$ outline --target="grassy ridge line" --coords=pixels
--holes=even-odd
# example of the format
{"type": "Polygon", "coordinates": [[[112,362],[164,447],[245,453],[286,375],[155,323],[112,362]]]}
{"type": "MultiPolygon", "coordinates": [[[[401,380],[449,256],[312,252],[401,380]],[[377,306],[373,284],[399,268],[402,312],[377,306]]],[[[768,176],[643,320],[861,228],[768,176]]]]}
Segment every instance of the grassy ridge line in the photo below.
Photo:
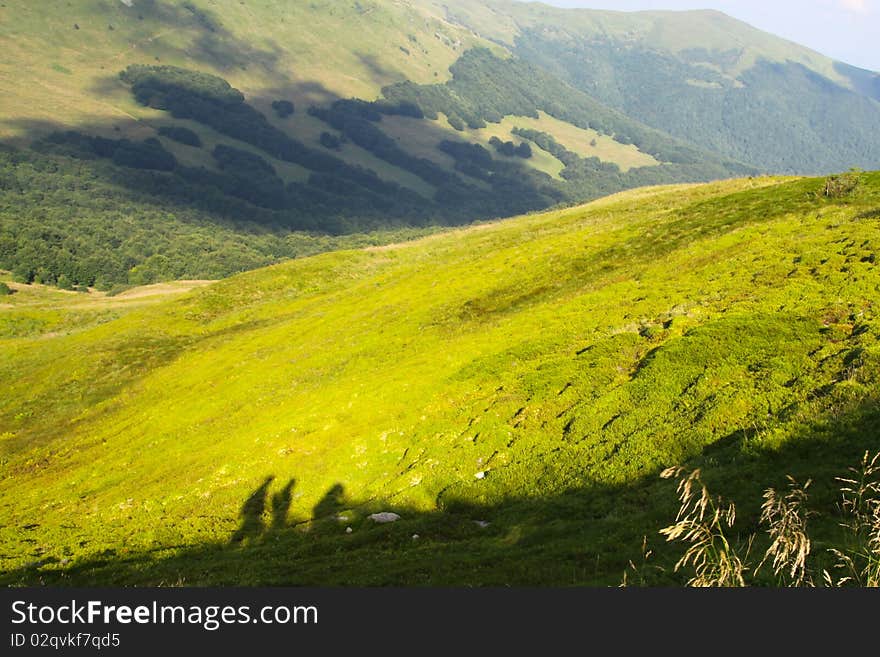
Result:
{"type": "MultiPolygon", "coordinates": [[[[859,400],[876,388],[877,329],[871,302],[877,282],[864,245],[878,239],[876,222],[853,219],[879,205],[880,177],[872,173],[857,196],[844,203],[817,200],[817,180],[764,179],[626,193],[584,207],[466,230],[399,247],[328,254],[238,276],[169,303],[66,336],[10,340],[0,379],[11,384],[0,411],[6,476],[1,485],[5,570],[48,556],[82,561],[105,550],[139,551],[225,540],[235,527],[240,505],[268,476],[297,482],[288,512],[294,521],[317,517],[327,493],[342,484],[352,514],[384,500],[418,510],[449,509],[462,502],[491,506],[519,496],[542,501],[574,488],[627,484],[658,468],[700,453],[708,445],[756,426],[747,449],[776,449],[809,429],[825,409],[815,390],[831,385],[832,400],[859,400]],[[857,349],[861,363],[844,382],[838,371],[857,349]],[[33,526],[23,543],[21,525],[33,526]]],[[[525,529],[533,542],[553,523],[569,523],[585,543],[602,544],[601,530],[556,514],[525,529]]],[[[312,578],[333,562],[330,557],[315,565],[312,578]]]]}
{"type": "Polygon", "coordinates": [[[684,51],[703,50],[734,55],[725,58],[717,65],[720,71],[736,77],[761,59],[777,62],[795,61],[845,86],[852,86],[852,80],[838,71],[833,60],[801,45],[755,28],[744,22],[714,10],[680,11],[643,11],[633,12],[559,8],[507,0],[494,0],[479,8],[466,0],[442,1],[424,0],[425,4],[445,7],[453,22],[461,24],[489,37],[511,45],[524,30],[542,28],[583,35],[598,39],[641,40],[648,48],[679,53],[684,51]]]}

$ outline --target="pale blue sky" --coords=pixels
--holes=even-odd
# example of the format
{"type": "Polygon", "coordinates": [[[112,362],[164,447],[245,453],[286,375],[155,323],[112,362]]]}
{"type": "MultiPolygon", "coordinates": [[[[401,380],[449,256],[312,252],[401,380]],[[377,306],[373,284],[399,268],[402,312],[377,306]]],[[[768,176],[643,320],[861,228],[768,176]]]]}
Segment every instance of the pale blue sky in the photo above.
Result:
{"type": "Polygon", "coordinates": [[[745,21],[753,26],[807,46],[829,56],[847,63],[880,72],[880,0],[615,0],[542,0],[548,4],[567,7],[583,7],[626,11],[667,9],[672,10],[714,8],[745,21]]]}

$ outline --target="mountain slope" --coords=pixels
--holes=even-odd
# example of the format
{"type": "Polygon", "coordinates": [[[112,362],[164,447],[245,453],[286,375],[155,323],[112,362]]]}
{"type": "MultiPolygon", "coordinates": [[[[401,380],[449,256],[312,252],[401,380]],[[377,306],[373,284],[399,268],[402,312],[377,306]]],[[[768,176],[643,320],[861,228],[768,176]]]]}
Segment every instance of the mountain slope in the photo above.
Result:
{"type": "Polygon", "coordinates": [[[482,6],[453,0],[445,5],[449,19],[509,47],[515,54],[546,69],[607,104],[644,123],[721,154],[768,171],[802,173],[827,172],[851,167],[878,168],[880,164],[880,75],[842,64],[788,41],[763,32],[716,11],[676,12],[618,12],[556,9],[542,4],[493,0],[482,6]]]}
{"type": "MultiPolygon", "coordinates": [[[[866,174],[854,192],[826,199],[821,179],[758,179],[635,191],[577,208],[467,229],[409,244],[320,255],[237,276],[177,298],[138,308],[103,299],[22,288],[1,307],[0,377],[6,393],[0,401],[0,542],[5,582],[480,584],[616,583],[641,543],[674,515],[674,492],[655,475],[679,461],[703,466],[714,480],[753,500],[741,508],[742,527],[754,522],[762,486],[782,483],[784,473],[815,478],[814,503],[827,510],[837,502],[831,479],[876,444],[880,325],[876,313],[876,249],[880,241],[880,174],[866,174]],[[366,514],[395,509],[404,519],[387,528],[374,525],[366,514]]],[[[822,530],[833,538],[833,519],[822,530]]]]}
{"type": "Polygon", "coordinates": [[[273,100],[281,92],[303,106],[330,98],[356,96],[373,100],[381,86],[405,79],[425,83],[448,78],[447,68],[467,49],[485,42],[408,3],[362,1],[344,3],[316,0],[307,3],[261,0],[243,3],[169,2],[162,0],[81,0],[57,4],[50,13],[27,0],[9,0],[0,10],[0,41],[6,54],[1,65],[5,84],[15,84],[0,106],[5,130],[13,132],[20,127],[16,117],[72,124],[116,122],[123,124],[138,117],[138,107],[115,78],[130,63],[163,63],[198,69],[221,75],[252,97],[273,100]],[[403,56],[400,46],[411,46],[409,56],[403,56]]]}
{"type": "Polygon", "coordinates": [[[649,11],[627,12],[585,9],[561,9],[538,2],[521,2],[514,0],[489,0],[479,3],[472,3],[465,0],[449,0],[442,3],[425,0],[423,4],[444,7],[449,19],[477,31],[486,37],[509,46],[515,46],[517,38],[527,32],[542,29],[560,38],[578,36],[589,39],[615,41],[649,50],[680,55],[688,53],[710,55],[714,53],[716,58],[704,60],[727,75],[735,76],[762,60],[778,63],[790,61],[815,71],[837,83],[850,86],[849,77],[838,70],[833,60],[801,45],[762,31],[716,10],[678,11],[649,11]]]}
{"type": "Polygon", "coordinates": [[[246,3],[76,0],[47,15],[30,3],[9,1],[0,10],[0,45],[8,55],[0,66],[0,130],[9,143],[29,150],[2,154],[4,184],[0,190],[0,267],[14,271],[19,281],[108,288],[175,278],[214,278],[341,243],[339,235],[358,235],[349,244],[392,240],[394,235],[545,209],[647,184],[699,181],[757,172],[749,167],[670,137],[602,104],[541,69],[511,57],[509,51],[446,21],[438,10],[419,4],[386,1],[291,3],[263,0],[246,3]]]}
{"type": "Polygon", "coordinates": [[[12,0],[0,8],[0,45],[7,54],[0,66],[0,135],[22,152],[3,151],[0,196],[0,267],[14,271],[18,280],[106,288],[178,278],[214,278],[337,245],[387,242],[397,236],[572,204],[642,185],[703,181],[768,172],[808,172],[880,167],[880,105],[869,97],[877,79],[713,12],[632,14],[559,10],[525,3],[436,3],[428,0],[290,3],[268,0],[241,3],[75,0],[47,14],[30,3],[12,0]]]}

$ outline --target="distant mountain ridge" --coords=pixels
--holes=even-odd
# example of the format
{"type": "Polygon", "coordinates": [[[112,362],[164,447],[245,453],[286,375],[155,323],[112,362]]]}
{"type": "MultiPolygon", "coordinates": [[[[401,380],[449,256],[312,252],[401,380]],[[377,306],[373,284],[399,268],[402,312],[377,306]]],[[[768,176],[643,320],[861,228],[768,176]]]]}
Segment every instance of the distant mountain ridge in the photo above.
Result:
{"type": "Polygon", "coordinates": [[[874,169],[880,165],[880,75],[830,59],[807,48],[759,30],[717,11],[657,12],[621,12],[554,8],[543,4],[493,0],[481,4],[481,12],[474,3],[452,0],[443,3],[449,19],[510,48],[515,54],[550,71],[582,91],[644,123],[725,156],[774,172],[817,173],[854,166],[874,169]]]}
{"type": "MultiPolygon", "coordinates": [[[[448,19],[506,47],[515,46],[517,38],[525,32],[539,28],[579,38],[604,39],[666,53],[704,53],[713,57],[712,63],[728,74],[736,76],[761,59],[782,63],[789,61],[800,64],[852,90],[859,90],[865,79],[880,80],[880,74],[836,61],[805,46],[761,30],[717,10],[659,11],[642,11],[628,12],[582,8],[564,9],[537,2],[526,2],[518,0],[486,0],[476,3],[465,0],[418,0],[445,11],[448,19]]],[[[869,93],[864,88],[861,92],[876,98],[876,88],[869,93]]]]}

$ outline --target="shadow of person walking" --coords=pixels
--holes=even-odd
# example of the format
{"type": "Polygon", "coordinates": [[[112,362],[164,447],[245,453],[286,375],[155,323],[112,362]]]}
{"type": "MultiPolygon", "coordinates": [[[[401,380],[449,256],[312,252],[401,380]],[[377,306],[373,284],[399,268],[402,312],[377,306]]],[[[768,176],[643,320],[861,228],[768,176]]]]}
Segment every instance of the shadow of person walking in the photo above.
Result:
{"type": "Polygon", "coordinates": [[[267,477],[260,487],[253,492],[244,503],[240,512],[241,520],[241,525],[231,538],[230,543],[240,543],[249,538],[254,539],[259,538],[265,531],[263,516],[266,506],[266,501],[268,489],[275,477],[273,475],[267,477]]]}
{"type": "Polygon", "coordinates": [[[271,499],[271,505],[272,521],[270,531],[277,531],[287,527],[287,519],[292,500],[292,491],[296,483],[295,479],[292,477],[282,490],[274,494],[271,499]]]}
{"type": "Polygon", "coordinates": [[[339,512],[345,508],[345,487],[341,484],[337,483],[329,489],[318,503],[313,509],[312,518],[314,522],[330,520],[339,512]]]}

